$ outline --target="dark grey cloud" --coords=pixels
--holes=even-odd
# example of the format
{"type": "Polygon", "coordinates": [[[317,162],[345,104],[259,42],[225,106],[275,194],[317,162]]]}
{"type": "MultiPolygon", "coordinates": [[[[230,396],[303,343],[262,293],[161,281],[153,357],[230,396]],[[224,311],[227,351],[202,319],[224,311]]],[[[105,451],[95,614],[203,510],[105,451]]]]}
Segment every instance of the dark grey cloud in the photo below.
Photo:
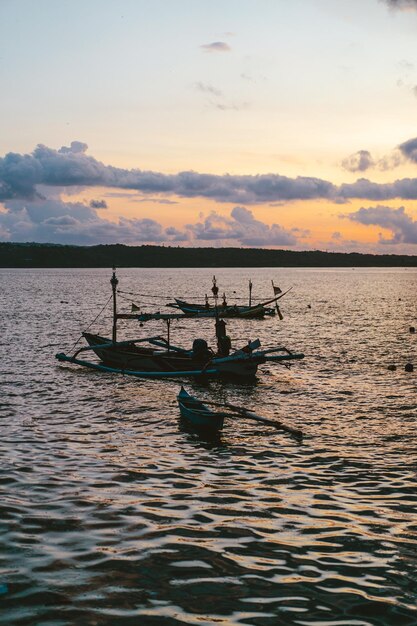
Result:
{"type": "Polygon", "coordinates": [[[26,155],[11,153],[0,159],[0,202],[16,198],[35,199],[41,196],[38,190],[39,185],[50,187],[92,187],[97,186],[139,191],[143,194],[167,194],[190,198],[197,197],[209,198],[219,202],[226,202],[247,204],[286,200],[329,198],[335,195],[336,187],[328,181],[311,177],[290,178],[276,174],[252,175],[213,175],[187,171],[172,175],[136,169],[128,170],[105,165],[85,153],[84,145],[74,141],[76,148],[62,148],[56,151],[39,144],[32,154],[26,155]],[[77,149],[78,145],[82,145],[83,149],[77,149]]]}
{"type": "Polygon", "coordinates": [[[403,156],[407,159],[417,164],[417,138],[413,138],[399,145],[399,149],[403,156]]]}
{"type": "Polygon", "coordinates": [[[371,156],[370,152],[366,150],[359,150],[342,161],[342,167],[347,170],[351,172],[362,172],[374,166],[374,161],[371,156]]]}
{"type": "Polygon", "coordinates": [[[340,197],[346,200],[356,198],[380,201],[399,198],[406,199],[417,199],[417,178],[412,178],[400,179],[390,183],[381,184],[372,182],[364,178],[362,178],[351,184],[342,184],[339,188],[338,192],[340,197]]]}
{"type": "Polygon", "coordinates": [[[216,41],[208,44],[201,45],[200,47],[207,52],[227,52],[231,51],[231,49],[229,45],[225,42],[220,41],[216,41]]]}
{"type": "Polygon", "coordinates": [[[96,209],[105,209],[107,208],[107,204],[105,200],[91,200],[90,203],[90,207],[96,209]]]}
{"type": "Polygon", "coordinates": [[[417,0],[381,0],[384,2],[391,8],[393,9],[406,10],[417,10],[417,0]]]}
{"type": "MultiPolygon", "coordinates": [[[[313,177],[300,176],[291,178],[277,174],[245,175],[216,175],[186,171],[171,175],[136,169],[128,170],[105,165],[86,153],[86,145],[79,142],[72,142],[71,147],[54,150],[39,144],[32,154],[22,155],[10,152],[0,159],[0,202],[15,200],[34,201],[43,197],[51,197],[52,189],[59,192],[64,186],[67,193],[76,190],[79,194],[84,187],[105,187],[119,190],[117,196],[127,194],[130,200],[137,201],[146,200],[161,203],[174,203],[170,196],[193,198],[203,197],[217,202],[249,205],[260,203],[279,203],[301,200],[327,199],[339,203],[345,202],[352,198],[360,198],[379,201],[397,198],[417,199],[417,178],[405,178],[382,184],[361,178],[352,183],[346,183],[337,187],[329,181],[313,177]],[[135,191],[141,195],[133,196],[128,191],[135,191]]],[[[377,162],[380,169],[388,169],[405,158],[417,164],[417,139],[410,139],[400,145],[397,152],[386,158],[385,165],[382,159],[377,162]]]]}
{"type": "Polygon", "coordinates": [[[410,216],[405,213],[404,207],[394,209],[390,207],[378,205],[378,206],[366,208],[362,207],[358,211],[344,216],[353,221],[366,225],[380,226],[391,231],[392,237],[388,239],[380,235],[379,243],[384,244],[417,244],[417,221],[414,221],[410,216]]]}

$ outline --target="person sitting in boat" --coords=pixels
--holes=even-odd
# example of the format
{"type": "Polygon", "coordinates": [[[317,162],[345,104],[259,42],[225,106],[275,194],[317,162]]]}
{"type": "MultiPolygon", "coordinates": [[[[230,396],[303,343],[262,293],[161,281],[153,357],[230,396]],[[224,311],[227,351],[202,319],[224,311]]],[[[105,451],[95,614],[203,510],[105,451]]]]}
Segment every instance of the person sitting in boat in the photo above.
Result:
{"type": "Polygon", "coordinates": [[[218,353],[219,356],[228,356],[230,352],[231,346],[231,341],[230,337],[226,335],[226,322],[222,319],[218,319],[215,324],[217,341],[218,353]]]}
{"type": "Polygon", "coordinates": [[[209,295],[205,294],[205,307],[207,310],[210,309],[210,305],[209,303],[208,296],[209,295]]]}
{"type": "Polygon", "coordinates": [[[223,337],[218,338],[218,355],[221,356],[229,356],[231,347],[231,338],[227,335],[221,336],[223,337]]]}
{"type": "Polygon", "coordinates": [[[193,357],[196,361],[204,362],[205,363],[213,357],[213,351],[209,347],[207,343],[204,339],[198,338],[193,341],[193,345],[192,349],[193,357]]]}
{"type": "Polygon", "coordinates": [[[227,307],[227,303],[225,293],[223,293],[223,299],[222,306],[225,310],[227,307]]]}

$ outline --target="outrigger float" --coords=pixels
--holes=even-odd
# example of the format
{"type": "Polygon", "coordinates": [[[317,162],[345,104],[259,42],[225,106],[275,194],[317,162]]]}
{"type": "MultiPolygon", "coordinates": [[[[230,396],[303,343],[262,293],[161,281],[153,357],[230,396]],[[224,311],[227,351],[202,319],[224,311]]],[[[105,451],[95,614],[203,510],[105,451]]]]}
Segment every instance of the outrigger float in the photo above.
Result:
{"type": "Polygon", "coordinates": [[[250,342],[240,349],[235,350],[231,348],[230,338],[226,335],[226,323],[217,316],[216,321],[217,352],[211,350],[204,339],[195,339],[191,350],[170,344],[170,324],[173,319],[190,319],[186,314],[134,314],[118,313],[116,296],[118,281],[114,267],[111,280],[113,303],[113,318],[112,337],[108,338],[86,332],[81,333],[88,345],[80,348],[71,356],[62,352],[55,355],[60,362],[67,362],[104,372],[118,373],[145,378],[202,377],[254,379],[259,365],[269,362],[276,362],[285,364],[289,361],[305,358],[303,354],[292,352],[285,347],[275,347],[264,350],[259,349],[261,345],[259,339],[250,342]],[[151,320],[165,320],[167,325],[167,339],[161,335],[129,340],[117,341],[117,322],[121,319],[136,320],[140,322],[151,320]],[[100,359],[99,363],[80,359],[79,355],[89,351],[94,352],[100,359]],[[146,342],[149,346],[143,346],[146,342]]]}

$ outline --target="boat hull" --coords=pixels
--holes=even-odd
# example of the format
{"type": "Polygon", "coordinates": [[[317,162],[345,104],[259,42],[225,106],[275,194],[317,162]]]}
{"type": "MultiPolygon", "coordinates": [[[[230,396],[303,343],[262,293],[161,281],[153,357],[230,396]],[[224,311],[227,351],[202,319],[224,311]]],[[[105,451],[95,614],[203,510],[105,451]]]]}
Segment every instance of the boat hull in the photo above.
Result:
{"type": "Polygon", "coordinates": [[[179,308],[184,314],[193,317],[202,317],[215,318],[213,317],[230,318],[261,319],[266,316],[275,315],[275,309],[261,305],[249,306],[222,306],[206,308],[204,305],[192,304],[175,298],[176,303],[175,308],[179,308]]]}
{"type": "Polygon", "coordinates": [[[245,355],[240,358],[214,358],[203,360],[193,358],[191,351],[178,352],[162,350],[134,345],[134,344],[110,346],[110,339],[88,333],[82,333],[89,345],[93,347],[94,352],[106,366],[120,370],[148,372],[184,372],[186,376],[189,371],[191,376],[196,376],[195,372],[200,372],[199,376],[213,376],[223,378],[252,379],[256,376],[258,364],[256,360],[249,358],[245,355]],[[100,344],[106,344],[107,347],[100,348],[100,344]]]}
{"type": "Polygon", "coordinates": [[[187,393],[182,387],[177,397],[181,418],[188,424],[194,428],[209,431],[218,431],[223,428],[224,420],[224,414],[215,413],[206,407],[203,403],[187,393]]]}

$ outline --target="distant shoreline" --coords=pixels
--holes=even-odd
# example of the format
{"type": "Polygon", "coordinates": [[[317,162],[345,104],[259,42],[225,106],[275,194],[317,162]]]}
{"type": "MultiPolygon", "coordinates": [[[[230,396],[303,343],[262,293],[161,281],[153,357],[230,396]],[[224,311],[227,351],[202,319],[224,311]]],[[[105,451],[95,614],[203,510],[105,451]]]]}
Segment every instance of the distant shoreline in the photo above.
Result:
{"type": "Polygon", "coordinates": [[[86,246],[28,243],[16,243],[0,242],[0,268],[92,268],[109,267],[114,264],[121,267],[165,268],[274,267],[417,267],[417,255],[399,255],[325,252],[321,251],[296,251],[253,248],[191,248],[147,245],[139,246],[129,246],[121,244],[86,246]]]}

